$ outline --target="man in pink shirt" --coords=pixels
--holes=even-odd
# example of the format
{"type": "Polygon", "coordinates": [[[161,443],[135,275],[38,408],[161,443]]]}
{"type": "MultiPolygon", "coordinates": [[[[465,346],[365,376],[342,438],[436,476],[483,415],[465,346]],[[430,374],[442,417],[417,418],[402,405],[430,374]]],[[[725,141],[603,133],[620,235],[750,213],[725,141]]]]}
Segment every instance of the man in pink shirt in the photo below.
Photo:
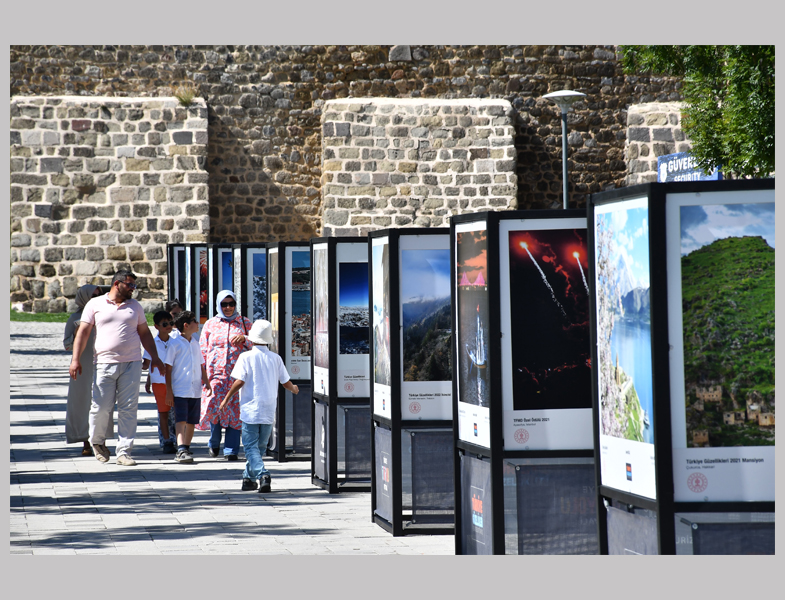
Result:
{"type": "Polygon", "coordinates": [[[118,409],[118,442],[116,448],[116,464],[130,467],[136,464],[130,455],[136,433],[138,400],[142,365],[140,343],[151,356],[151,367],[164,374],[165,368],[157,353],[156,344],[147,324],[142,305],[132,298],[136,277],[131,271],[121,270],[114,275],[110,291],[105,295],[94,298],[86,304],[81,317],[81,324],[74,342],[72,358],[69,370],[71,377],[75,379],[82,369],[79,359],[94,325],[96,329],[95,348],[95,365],[91,408],[89,416],[89,436],[96,458],[102,462],[108,462],[110,454],[105,444],[105,433],[116,402],[118,409]]]}

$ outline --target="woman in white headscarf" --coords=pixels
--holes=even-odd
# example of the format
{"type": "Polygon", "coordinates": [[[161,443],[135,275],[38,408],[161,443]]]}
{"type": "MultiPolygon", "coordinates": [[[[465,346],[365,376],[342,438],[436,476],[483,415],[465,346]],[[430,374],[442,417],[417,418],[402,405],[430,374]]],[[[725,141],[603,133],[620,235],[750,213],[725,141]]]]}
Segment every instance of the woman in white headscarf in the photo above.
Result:
{"type": "Polygon", "coordinates": [[[217,294],[216,303],[217,312],[216,316],[206,321],[200,334],[200,345],[212,391],[210,395],[206,394],[207,387],[203,387],[200,424],[196,427],[201,430],[210,429],[211,433],[207,448],[211,457],[218,457],[220,449],[222,430],[226,430],[224,441],[224,457],[228,460],[237,460],[240,447],[242,425],[239,412],[239,396],[235,395],[228,405],[220,413],[217,409],[234,380],[230,376],[239,355],[254,346],[246,337],[252,325],[250,320],[240,315],[235,294],[228,290],[222,290],[217,294]]]}
{"type": "MultiPolygon", "coordinates": [[[[94,456],[89,440],[89,413],[92,399],[93,359],[95,336],[95,329],[92,330],[80,359],[82,366],[82,372],[74,379],[69,379],[69,389],[67,401],[66,420],[65,430],[67,443],[83,442],[82,456],[94,456]]],[[[84,307],[91,298],[101,295],[101,289],[97,286],[88,284],[80,287],[77,291],[75,299],[78,309],[69,318],[65,327],[63,343],[66,351],[72,352],[74,341],[84,307]]],[[[110,418],[109,428],[113,430],[113,423],[110,418]]],[[[109,437],[114,437],[112,432],[109,437]]]]}

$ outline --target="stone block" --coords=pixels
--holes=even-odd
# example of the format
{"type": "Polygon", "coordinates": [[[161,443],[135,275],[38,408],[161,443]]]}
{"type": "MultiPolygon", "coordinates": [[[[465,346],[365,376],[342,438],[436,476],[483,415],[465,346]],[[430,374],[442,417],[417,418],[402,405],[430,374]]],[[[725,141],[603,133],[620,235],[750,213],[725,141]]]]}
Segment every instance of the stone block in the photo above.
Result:
{"type": "Polygon", "coordinates": [[[123,246],[111,246],[106,249],[106,257],[108,260],[123,261],[127,259],[126,250],[123,246]]]}
{"type": "Polygon", "coordinates": [[[36,249],[24,249],[19,251],[19,255],[18,256],[20,261],[40,262],[40,250],[36,249]]]}
{"type": "Polygon", "coordinates": [[[105,258],[104,249],[97,247],[90,247],[86,249],[85,255],[85,259],[89,261],[99,262],[105,258]]]}
{"type": "Polygon", "coordinates": [[[125,167],[127,171],[148,171],[150,168],[150,160],[144,159],[134,159],[128,158],[125,163],[125,167]]]}
{"type": "Polygon", "coordinates": [[[70,247],[64,249],[64,258],[71,261],[78,260],[85,260],[85,249],[77,247],[70,247]]]}
{"type": "Polygon", "coordinates": [[[394,45],[390,48],[389,57],[389,61],[394,62],[407,61],[411,61],[412,59],[411,47],[408,45],[394,45]]]}
{"type": "Polygon", "coordinates": [[[95,275],[98,271],[99,266],[97,263],[90,261],[82,261],[73,263],[74,271],[74,275],[81,276],[90,276],[95,275]]]}

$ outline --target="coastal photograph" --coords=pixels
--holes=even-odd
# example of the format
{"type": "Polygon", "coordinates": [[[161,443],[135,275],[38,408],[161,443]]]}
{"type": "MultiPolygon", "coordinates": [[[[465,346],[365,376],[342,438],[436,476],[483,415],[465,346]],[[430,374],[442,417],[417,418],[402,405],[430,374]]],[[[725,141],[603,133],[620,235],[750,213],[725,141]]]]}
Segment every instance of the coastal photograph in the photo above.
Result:
{"type": "Polygon", "coordinates": [[[253,292],[252,297],[252,309],[253,321],[260,319],[267,319],[267,256],[266,252],[257,252],[252,254],[252,279],[253,283],[252,288],[253,292]]]}
{"type": "Polygon", "coordinates": [[[457,299],[458,321],[457,325],[458,385],[459,401],[483,407],[490,407],[490,397],[487,376],[489,353],[489,303],[487,281],[487,231],[483,229],[456,233],[456,257],[457,299]]]}
{"type": "Polygon", "coordinates": [[[585,274],[588,270],[586,236],[586,229],[554,229],[544,230],[512,231],[509,236],[510,286],[510,310],[512,358],[513,410],[525,410],[576,408],[592,408],[588,287],[585,274]]]}
{"type": "Polygon", "coordinates": [[[279,283],[279,252],[272,252],[268,254],[269,274],[270,312],[270,321],[272,325],[272,335],[273,341],[269,347],[272,352],[279,353],[280,343],[279,339],[280,335],[279,322],[280,318],[279,283]]]}
{"type": "Polygon", "coordinates": [[[372,261],[373,285],[372,290],[374,357],[374,382],[382,385],[391,386],[390,345],[389,319],[390,311],[389,284],[389,244],[373,245],[372,252],[372,261]]]}
{"type": "Polygon", "coordinates": [[[292,343],[291,350],[292,356],[310,356],[311,312],[311,278],[310,251],[291,251],[291,274],[292,286],[291,290],[292,324],[292,343]]]}
{"type": "Polygon", "coordinates": [[[681,271],[687,447],[773,446],[775,442],[775,260],[774,202],[680,206],[681,271]]]}
{"type": "Polygon", "coordinates": [[[314,349],[314,365],[325,369],[329,368],[329,332],[328,321],[329,317],[328,306],[328,282],[327,247],[323,249],[314,249],[313,256],[314,307],[314,349]]]}
{"type": "Polygon", "coordinates": [[[402,306],[403,346],[403,381],[448,381],[452,379],[451,355],[450,249],[401,250],[401,273],[400,290],[402,306]]]}
{"type": "Polygon", "coordinates": [[[646,201],[630,200],[617,203],[600,212],[595,212],[595,238],[598,377],[601,410],[600,421],[600,434],[651,444],[653,440],[652,410],[653,406],[649,285],[649,255],[648,210],[646,201]]]}
{"type": "Polygon", "coordinates": [[[339,354],[369,354],[368,268],[367,262],[344,262],[338,264],[339,280],[339,354]]]}

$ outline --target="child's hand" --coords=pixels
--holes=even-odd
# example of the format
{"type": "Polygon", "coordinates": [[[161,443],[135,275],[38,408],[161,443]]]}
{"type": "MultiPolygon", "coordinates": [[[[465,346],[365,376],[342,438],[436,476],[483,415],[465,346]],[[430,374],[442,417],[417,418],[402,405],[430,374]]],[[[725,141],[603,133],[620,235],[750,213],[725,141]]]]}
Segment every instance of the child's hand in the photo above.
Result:
{"type": "Polygon", "coordinates": [[[150,394],[151,392],[151,383],[149,377],[146,381],[145,386],[145,390],[147,394],[150,394]]]}
{"type": "Polygon", "coordinates": [[[173,395],[171,392],[171,390],[167,390],[165,401],[168,406],[173,406],[173,395]]]}
{"type": "Polygon", "coordinates": [[[204,384],[204,386],[206,389],[206,396],[208,397],[212,395],[212,390],[210,382],[208,382],[204,384]]]}

